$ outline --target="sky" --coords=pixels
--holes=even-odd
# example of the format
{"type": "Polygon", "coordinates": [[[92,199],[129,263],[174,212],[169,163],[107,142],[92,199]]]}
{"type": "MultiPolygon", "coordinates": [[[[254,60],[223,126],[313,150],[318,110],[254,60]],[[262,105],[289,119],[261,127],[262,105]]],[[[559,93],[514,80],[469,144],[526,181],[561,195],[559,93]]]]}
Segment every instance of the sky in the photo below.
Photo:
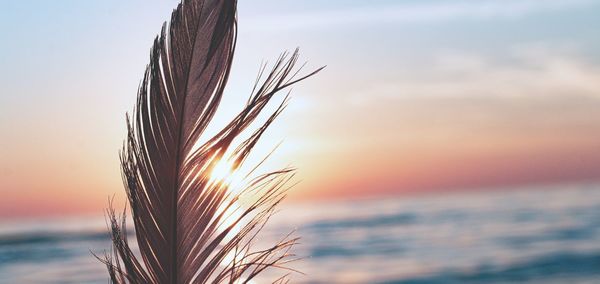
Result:
{"type": "MultiPolygon", "coordinates": [[[[273,62],[282,51],[301,48],[301,61],[307,61],[307,71],[327,64],[325,71],[294,88],[290,105],[257,150],[260,156],[282,141],[267,167],[297,166],[299,183],[291,193],[291,200],[336,199],[462,190],[483,190],[552,184],[587,183],[600,181],[600,44],[599,29],[600,0],[377,0],[373,1],[341,0],[258,0],[239,2],[239,38],[233,71],[217,124],[239,110],[250,91],[261,62],[273,62]]],[[[0,1],[0,134],[0,218],[101,213],[109,197],[124,198],[117,155],[125,133],[125,112],[131,110],[154,37],[178,1],[122,1],[31,0],[25,1],[0,1]]]]}

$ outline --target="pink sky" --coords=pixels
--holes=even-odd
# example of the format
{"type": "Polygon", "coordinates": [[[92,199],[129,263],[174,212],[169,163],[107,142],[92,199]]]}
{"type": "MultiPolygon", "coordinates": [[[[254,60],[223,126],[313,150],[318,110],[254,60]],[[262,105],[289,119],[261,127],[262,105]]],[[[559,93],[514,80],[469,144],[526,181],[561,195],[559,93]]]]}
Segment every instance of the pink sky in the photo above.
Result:
{"type": "MultiPolygon", "coordinates": [[[[222,123],[239,108],[248,94],[261,60],[274,59],[281,51],[301,46],[302,58],[309,60],[309,69],[328,64],[326,71],[295,88],[289,108],[268,134],[257,154],[264,154],[283,139],[283,144],[267,167],[274,168],[291,164],[299,168],[298,184],[291,199],[341,198],[503,188],[552,184],[600,182],[600,62],[594,11],[600,6],[593,1],[548,1],[524,6],[513,0],[470,5],[460,3],[427,1],[413,5],[397,5],[388,0],[365,8],[359,2],[337,6],[328,2],[299,8],[291,0],[263,11],[247,3],[240,3],[240,28],[238,52],[223,108],[216,122],[222,123]]],[[[175,3],[155,1],[138,10],[134,4],[115,1],[97,3],[53,4],[31,11],[26,4],[13,4],[0,10],[0,21],[7,37],[18,39],[2,45],[0,55],[0,133],[4,134],[0,140],[0,217],[88,214],[101,215],[110,195],[121,201],[124,197],[117,154],[125,132],[124,113],[132,108],[153,37],[175,3]],[[26,24],[13,26],[15,16],[26,24]]]]}

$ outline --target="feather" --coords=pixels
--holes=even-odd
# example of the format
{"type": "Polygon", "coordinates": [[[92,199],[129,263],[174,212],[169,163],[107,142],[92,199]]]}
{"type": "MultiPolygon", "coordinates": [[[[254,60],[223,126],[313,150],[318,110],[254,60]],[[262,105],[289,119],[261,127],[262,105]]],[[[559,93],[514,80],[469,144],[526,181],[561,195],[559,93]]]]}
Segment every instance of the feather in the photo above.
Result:
{"type": "MultiPolygon", "coordinates": [[[[317,73],[322,68],[300,78],[295,67],[298,57],[298,51],[280,56],[269,73],[263,65],[251,95],[242,111],[214,136],[199,145],[200,139],[219,106],[229,75],[236,43],[236,0],[183,0],[173,12],[170,23],[165,23],[151,50],[150,61],[138,91],[137,101],[132,117],[127,116],[128,134],[120,154],[123,179],[133,220],[139,254],[128,243],[124,210],[122,214],[116,213],[111,204],[107,212],[113,247],[101,260],[106,264],[112,283],[246,283],[270,267],[282,267],[294,257],[289,251],[297,239],[289,236],[265,249],[256,250],[253,245],[258,234],[285,195],[287,183],[293,175],[293,169],[285,169],[257,176],[238,193],[228,189],[229,183],[211,179],[211,172],[220,161],[227,159],[235,171],[240,167],[265,131],[287,105],[287,96],[267,120],[236,146],[235,142],[267,106],[276,93],[317,73]],[[252,202],[246,206],[240,206],[238,201],[248,197],[252,202]]],[[[273,281],[284,284],[285,277],[273,281]]]]}

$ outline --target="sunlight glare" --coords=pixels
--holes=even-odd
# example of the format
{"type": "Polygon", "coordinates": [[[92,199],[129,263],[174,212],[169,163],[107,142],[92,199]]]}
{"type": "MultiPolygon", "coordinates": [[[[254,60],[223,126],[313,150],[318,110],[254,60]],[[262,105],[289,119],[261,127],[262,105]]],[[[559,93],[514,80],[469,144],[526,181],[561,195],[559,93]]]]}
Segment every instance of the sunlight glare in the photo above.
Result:
{"type": "Polygon", "coordinates": [[[233,162],[228,159],[222,158],[222,159],[218,161],[211,172],[210,177],[210,182],[222,182],[228,184],[230,181],[234,173],[233,166],[233,162]]]}
{"type": "Polygon", "coordinates": [[[227,190],[235,194],[239,193],[245,184],[244,174],[243,176],[238,169],[235,169],[233,160],[223,158],[217,162],[210,174],[209,183],[220,183],[225,186],[227,190]]]}

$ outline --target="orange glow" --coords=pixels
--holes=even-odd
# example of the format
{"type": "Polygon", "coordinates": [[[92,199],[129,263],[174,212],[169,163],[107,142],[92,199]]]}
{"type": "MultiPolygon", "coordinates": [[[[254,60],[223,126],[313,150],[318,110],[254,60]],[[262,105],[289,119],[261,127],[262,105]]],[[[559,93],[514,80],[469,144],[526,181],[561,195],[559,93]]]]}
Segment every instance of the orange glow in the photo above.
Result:
{"type": "Polygon", "coordinates": [[[210,174],[209,183],[218,183],[221,188],[230,192],[231,194],[220,206],[217,214],[223,213],[223,216],[220,222],[219,226],[221,230],[225,230],[231,226],[231,231],[226,237],[227,241],[232,236],[233,236],[240,232],[242,226],[239,222],[236,224],[242,214],[243,209],[239,201],[232,201],[233,198],[237,198],[239,182],[239,170],[234,169],[233,159],[221,158],[214,166],[210,174]]]}
{"type": "Polygon", "coordinates": [[[210,177],[210,182],[222,182],[226,184],[230,183],[234,174],[234,169],[232,161],[228,159],[222,158],[215,165],[211,172],[210,177]]]}

